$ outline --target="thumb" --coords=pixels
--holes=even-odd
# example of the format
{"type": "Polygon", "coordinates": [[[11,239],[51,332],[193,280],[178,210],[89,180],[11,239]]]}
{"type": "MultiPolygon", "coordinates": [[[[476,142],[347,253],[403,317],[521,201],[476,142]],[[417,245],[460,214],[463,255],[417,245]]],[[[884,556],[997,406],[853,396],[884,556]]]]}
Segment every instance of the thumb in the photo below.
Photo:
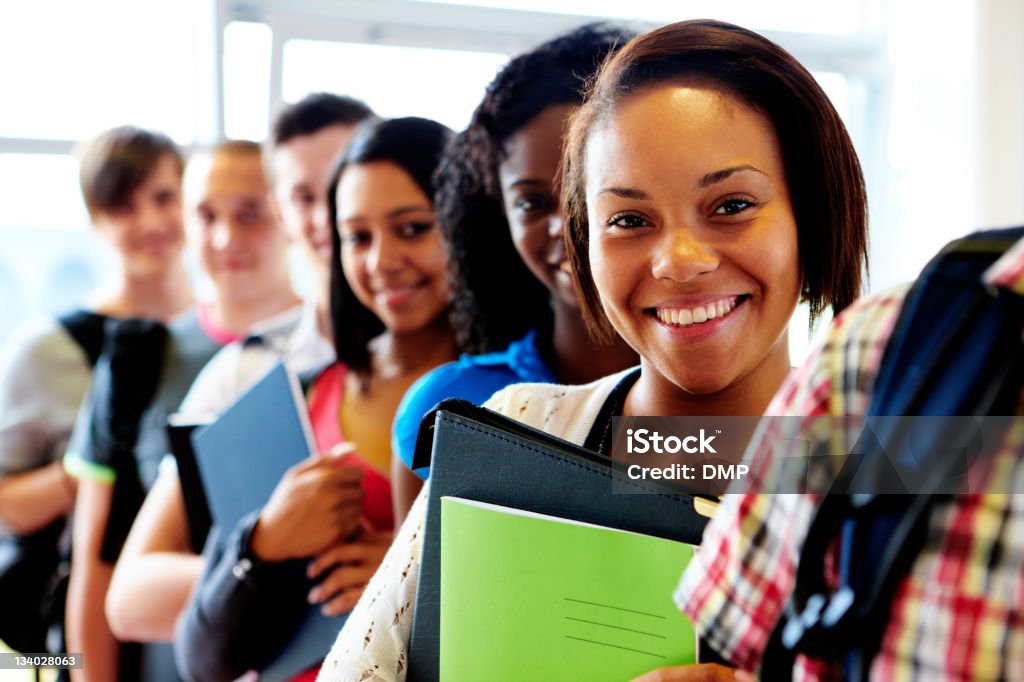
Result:
{"type": "Polygon", "coordinates": [[[336,461],[343,459],[346,456],[355,452],[356,451],[356,447],[354,443],[350,441],[345,441],[335,445],[327,452],[322,454],[321,456],[328,459],[336,461]]]}

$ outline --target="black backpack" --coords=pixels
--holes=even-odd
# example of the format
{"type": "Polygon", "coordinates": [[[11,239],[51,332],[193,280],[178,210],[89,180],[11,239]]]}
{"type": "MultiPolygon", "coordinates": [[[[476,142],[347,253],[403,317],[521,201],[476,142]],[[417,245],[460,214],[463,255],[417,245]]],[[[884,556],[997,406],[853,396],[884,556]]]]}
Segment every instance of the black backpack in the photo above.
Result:
{"type": "MultiPolygon", "coordinates": [[[[918,441],[914,449],[926,454],[919,467],[927,474],[913,494],[884,486],[891,463],[887,453],[893,453],[913,420],[885,419],[876,421],[886,426],[868,442],[860,442],[818,507],[801,551],[793,593],[769,640],[762,665],[763,679],[790,680],[797,653],[842,663],[846,680],[866,681],[887,625],[890,602],[923,546],[929,515],[936,502],[951,495],[946,484],[965,470],[969,457],[988,454],[947,448],[954,441],[957,420],[927,433],[927,442],[918,441]],[[836,537],[842,537],[839,589],[829,590],[824,579],[824,559],[836,537]],[[856,481],[871,481],[870,492],[859,490],[856,481]]],[[[979,232],[952,243],[931,261],[908,294],[885,349],[867,416],[984,416],[1016,414],[1024,382],[1024,296],[985,285],[981,275],[1024,235],[1024,228],[979,232]]]]}
{"type": "MultiPolygon", "coordinates": [[[[64,613],[68,577],[70,572],[70,557],[61,547],[61,538],[65,531],[66,519],[55,520],[45,528],[32,534],[0,540],[0,632],[0,639],[13,650],[25,653],[62,652],[64,613]]],[[[85,353],[91,366],[99,359],[104,336],[104,316],[86,311],[76,311],[59,318],[59,322],[85,353]]]]}

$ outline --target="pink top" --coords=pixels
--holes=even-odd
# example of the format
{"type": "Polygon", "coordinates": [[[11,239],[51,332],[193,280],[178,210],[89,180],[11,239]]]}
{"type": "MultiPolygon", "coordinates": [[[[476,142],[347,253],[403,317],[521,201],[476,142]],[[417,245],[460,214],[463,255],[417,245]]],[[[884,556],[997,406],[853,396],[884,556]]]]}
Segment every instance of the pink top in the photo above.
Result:
{"type": "Polygon", "coordinates": [[[211,305],[204,303],[198,303],[196,306],[196,311],[198,322],[201,328],[206,335],[220,345],[226,345],[238,340],[242,337],[241,336],[220,327],[213,322],[210,312],[211,305]]]}
{"type": "MultiPolygon", "coordinates": [[[[324,453],[345,440],[340,427],[340,410],[344,391],[345,365],[336,363],[327,368],[318,376],[313,385],[311,398],[308,403],[310,418],[319,450],[324,453]]],[[[363,509],[364,515],[375,531],[392,530],[394,523],[390,480],[378,470],[356,454],[346,456],[345,462],[363,470],[362,486],[364,491],[363,509]]]]}

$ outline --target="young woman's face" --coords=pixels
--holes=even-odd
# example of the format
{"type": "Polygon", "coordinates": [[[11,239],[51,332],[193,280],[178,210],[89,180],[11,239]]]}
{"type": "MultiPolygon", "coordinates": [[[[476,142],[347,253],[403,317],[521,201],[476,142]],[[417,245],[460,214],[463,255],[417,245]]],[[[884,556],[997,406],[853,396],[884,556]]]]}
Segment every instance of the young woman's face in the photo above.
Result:
{"type": "Polygon", "coordinates": [[[778,142],[770,121],[729,94],[704,86],[662,85],[625,98],[610,117],[596,125],[587,143],[585,167],[592,271],[607,317],[622,337],[642,356],[645,371],[653,370],[684,391],[699,395],[715,393],[746,377],[784,376],[789,367],[787,325],[800,296],[802,280],[795,223],[778,142]]]}
{"type": "Polygon", "coordinates": [[[346,279],[358,300],[375,314],[392,333],[413,333],[422,329],[446,313],[448,307],[447,254],[441,234],[436,228],[436,218],[431,201],[405,170],[393,162],[379,161],[351,165],[342,173],[337,190],[337,222],[341,245],[341,260],[346,279]]]}
{"type": "Polygon", "coordinates": [[[94,219],[97,230],[106,237],[120,254],[129,270],[139,276],[163,271],[181,254],[184,244],[184,232],[181,171],[178,161],[172,155],[165,155],[156,162],[147,178],[134,192],[125,205],[98,212],[94,219]]]}
{"type": "Polygon", "coordinates": [[[554,180],[559,167],[566,119],[576,109],[571,104],[548,107],[506,141],[504,148],[506,156],[498,168],[505,210],[515,247],[531,272],[550,291],[557,301],[573,306],[578,305],[565,250],[559,197],[554,191],[554,180]]]}

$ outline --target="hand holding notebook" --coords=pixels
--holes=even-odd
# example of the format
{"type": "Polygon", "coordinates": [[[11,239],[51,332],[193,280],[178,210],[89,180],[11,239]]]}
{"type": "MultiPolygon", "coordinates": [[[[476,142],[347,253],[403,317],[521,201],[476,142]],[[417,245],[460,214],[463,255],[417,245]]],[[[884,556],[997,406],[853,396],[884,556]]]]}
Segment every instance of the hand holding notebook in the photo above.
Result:
{"type": "MultiPolygon", "coordinates": [[[[565,521],[599,525],[654,537],[651,542],[657,545],[660,538],[690,544],[699,543],[706,518],[695,509],[695,495],[667,488],[654,481],[623,481],[635,494],[613,494],[612,482],[616,475],[610,459],[464,401],[451,400],[440,405],[434,422],[428,414],[427,428],[421,429],[416,456],[431,467],[422,557],[411,638],[408,675],[410,682],[441,679],[442,600],[441,539],[441,496],[454,496],[559,517],[565,521]]],[[[672,648],[672,656],[679,652],[685,656],[651,663],[650,668],[674,662],[691,661],[692,647],[688,650],[672,648]]],[[[679,557],[667,563],[675,581],[687,562],[679,557]]],[[[663,608],[672,610],[670,593],[664,595],[663,608]]],[[[485,679],[498,679],[489,674],[485,679]]]]}
{"type": "MultiPolygon", "coordinates": [[[[354,505],[341,504],[347,510],[341,514],[349,536],[357,527],[360,514],[359,472],[330,455],[317,455],[304,400],[296,380],[283,364],[278,364],[211,425],[192,434],[196,460],[214,523],[225,529],[234,528],[240,519],[261,506],[278,517],[278,522],[266,523],[265,527],[281,526],[285,532],[276,532],[285,556],[311,556],[326,549],[332,543],[326,538],[339,532],[324,524],[318,537],[310,538],[308,529],[298,521],[299,517],[309,520],[300,507],[320,509],[312,497],[334,500],[357,499],[354,505]],[[301,532],[287,532],[301,527],[301,532]]],[[[344,622],[344,617],[326,617],[318,606],[312,605],[291,640],[271,663],[260,671],[260,681],[271,682],[286,680],[320,661],[344,622]]]]}
{"type": "Polygon", "coordinates": [[[349,537],[361,527],[363,494],[360,484],[362,473],[360,469],[343,465],[344,454],[327,453],[311,457],[289,468],[276,487],[262,510],[259,523],[251,534],[251,550],[264,561],[280,561],[310,557],[319,554],[349,537]]]}

